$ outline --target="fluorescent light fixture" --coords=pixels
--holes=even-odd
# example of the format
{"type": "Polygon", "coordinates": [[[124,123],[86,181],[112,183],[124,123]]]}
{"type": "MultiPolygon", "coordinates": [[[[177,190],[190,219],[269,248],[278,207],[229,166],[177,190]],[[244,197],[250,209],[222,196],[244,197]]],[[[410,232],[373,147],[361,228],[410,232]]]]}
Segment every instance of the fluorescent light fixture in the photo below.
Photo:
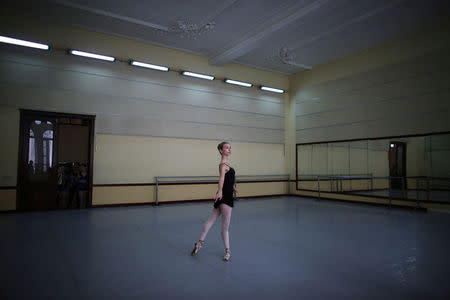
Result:
{"type": "Polygon", "coordinates": [[[169,71],[169,68],[164,66],[155,65],[141,62],[131,60],[130,63],[131,65],[140,67],[152,69],[162,71],[169,71]]]}
{"type": "Polygon", "coordinates": [[[213,76],[201,74],[191,72],[187,71],[182,71],[181,74],[187,76],[203,79],[210,80],[214,80],[215,77],[213,76]]]}
{"type": "Polygon", "coordinates": [[[263,90],[276,93],[280,93],[281,94],[285,92],[284,90],[280,89],[273,88],[264,86],[261,86],[260,89],[263,90]]]}
{"type": "Polygon", "coordinates": [[[229,79],[225,79],[225,82],[230,84],[242,86],[247,87],[252,87],[252,84],[250,83],[243,82],[229,79]]]}
{"type": "Polygon", "coordinates": [[[50,47],[48,45],[32,42],[27,41],[13,38],[2,36],[0,36],[0,42],[18,45],[28,47],[40,49],[45,50],[49,50],[50,47]]]}
{"type": "Polygon", "coordinates": [[[115,58],[113,57],[96,54],[82,51],[76,50],[69,50],[69,53],[73,55],[81,56],[91,58],[102,60],[104,60],[114,62],[115,60],[115,58]]]}

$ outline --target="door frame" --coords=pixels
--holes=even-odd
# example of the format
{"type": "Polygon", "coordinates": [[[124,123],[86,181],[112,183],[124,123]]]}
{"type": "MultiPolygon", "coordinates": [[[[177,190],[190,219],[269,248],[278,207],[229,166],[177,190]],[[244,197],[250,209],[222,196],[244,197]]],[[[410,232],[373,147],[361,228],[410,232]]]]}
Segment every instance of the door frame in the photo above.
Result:
{"type": "MultiPolygon", "coordinates": [[[[25,153],[24,136],[24,128],[25,124],[24,119],[29,117],[42,118],[52,118],[56,119],[61,118],[75,118],[88,120],[89,130],[88,161],[88,170],[89,178],[88,183],[87,208],[92,207],[93,168],[93,164],[95,124],[95,115],[87,115],[67,113],[31,110],[25,109],[19,109],[20,111],[19,151],[18,155],[17,190],[16,206],[18,211],[25,211],[23,196],[24,196],[24,179],[26,175],[26,169],[22,164],[24,160],[25,153]]],[[[55,143],[56,147],[54,153],[53,151],[55,165],[57,164],[58,152],[58,144],[55,143]]],[[[58,127],[59,125],[58,121],[55,125],[56,139],[58,139],[58,127]]]]}

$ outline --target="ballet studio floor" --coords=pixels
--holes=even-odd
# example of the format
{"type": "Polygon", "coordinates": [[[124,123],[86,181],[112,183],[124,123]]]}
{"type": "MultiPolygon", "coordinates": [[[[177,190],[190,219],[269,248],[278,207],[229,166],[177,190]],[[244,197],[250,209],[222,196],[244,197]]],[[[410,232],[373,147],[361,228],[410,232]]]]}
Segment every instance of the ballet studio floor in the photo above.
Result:
{"type": "Polygon", "coordinates": [[[229,262],[222,261],[224,250],[220,235],[220,220],[213,226],[198,256],[192,257],[190,253],[212,208],[212,203],[204,202],[150,206],[116,207],[75,210],[22,213],[8,213],[0,215],[1,255],[0,282],[0,299],[273,299],[429,299],[444,299],[450,295],[450,212],[422,211],[337,202],[297,197],[271,197],[254,199],[243,199],[237,202],[233,211],[230,231],[232,256],[229,262]]]}

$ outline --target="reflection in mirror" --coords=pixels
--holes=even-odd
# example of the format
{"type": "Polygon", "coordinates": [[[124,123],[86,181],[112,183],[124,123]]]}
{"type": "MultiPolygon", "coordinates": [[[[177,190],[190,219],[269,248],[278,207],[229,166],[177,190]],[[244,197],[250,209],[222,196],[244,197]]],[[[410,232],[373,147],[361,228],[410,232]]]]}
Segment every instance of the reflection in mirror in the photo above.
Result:
{"type": "Polygon", "coordinates": [[[361,140],[345,142],[322,143],[297,145],[297,165],[298,181],[297,186],[299,190],[319,191],[323,192],[344,193],[396,199],[408,199],[414,201],[450,202],[450,143],[450,134],[437,134],[435,135],[385,139],[361,140]]]}
{"type": "Polygon", "coordinates": [[[312,145],[306,145],[301,147],[297,147],[297,168],[299,176],[299,180],[297,183],[297,189],[303,189],[308,190],[313,188],[310,185],[309,174],[312,174],[312,145]]]}
{"type": "Polygon", "coordinates": [[[347,142],[343,142],[341,143],[330,143],[328,148],[329,152],[330,161],[331,169],[330,175],[333,175],[330,179],[330,184],[331,186],[330,191],[337,192],[341,192],[347,189],[346,184],[343,180],[338,179],[350,175],[350,153],[349,149],[350,144],[347,142]]]}

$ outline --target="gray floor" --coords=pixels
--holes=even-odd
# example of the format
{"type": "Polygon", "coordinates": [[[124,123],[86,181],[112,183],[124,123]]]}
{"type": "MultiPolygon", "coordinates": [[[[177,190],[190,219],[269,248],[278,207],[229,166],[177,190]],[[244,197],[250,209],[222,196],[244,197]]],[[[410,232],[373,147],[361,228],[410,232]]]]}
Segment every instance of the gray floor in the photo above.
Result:
{"type": "Polygon", "coordinates": [[[442,212],[424,212],[292,197],[239,200],[235,207],[230,228],[232,255],[231,262],[222,262],[223,248],[220,238],[220,226],[217,222],[208,235],[205,246],[196,257],[190,257],[190,251],[213,205],[207,202],[135,207],[107,208],[0,215],[0,234],[2,238],[0,276],[1,284],[0,299],[29,298],[115,299],[124,298],[145,299],[313,299],[368,298],[391,299],[424,299],[433,294],[435,300],[450,295],[450,214],[442,212]]]}

